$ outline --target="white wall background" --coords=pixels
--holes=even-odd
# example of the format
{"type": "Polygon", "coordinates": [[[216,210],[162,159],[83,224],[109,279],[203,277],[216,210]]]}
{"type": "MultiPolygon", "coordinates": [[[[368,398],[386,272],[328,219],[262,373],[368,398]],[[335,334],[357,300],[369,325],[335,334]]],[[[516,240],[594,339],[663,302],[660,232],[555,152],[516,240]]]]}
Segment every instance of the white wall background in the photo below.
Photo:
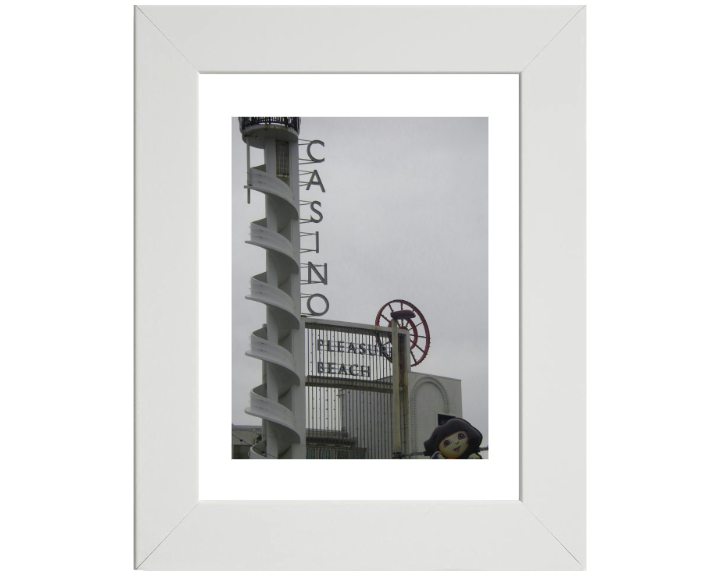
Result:
{"type": "MultiPolygon", "coordinates": [[[[4,568],[7,573],[131,574],[132,564],[132,8],[129,2],[113,1],[104,3],[16,3],[5,7],[2,42],[6,87],[3,93],[3,188],[1,218],[3,277],[0,287],[3,401],[0,405],[3,438],[4,568]]],[[[660,3],[608,0],[589,2],[589,220],[588,224],[589,334],[589,573],[594,574],[703,574],[716,567],[716,413],[720,400],[717,362],[720,282],[717,265],[719,195],[716,136],[720,125],[715,69],[720,45],[716,32],[717,10],[715,2],[660,3]]]]}
{"type": "MultiPolygon", "coordinates": [[[[463,410],[463,395],[460,380],[414,372],[409,375],[408,381],[409,385],[409,452],[424,451],[424,442],[430,438],[438,423],[438,414],[453,415],[469,421],[463,410]],[[444,404],[447,398],[447,406],[444,404]]],[[[478,429],[483,436],[481,446],[486,447],[488,443],[483,430],[478,429]]],[[[482,457],[487,458],[489,452],[484,452],[482,457]]]]}

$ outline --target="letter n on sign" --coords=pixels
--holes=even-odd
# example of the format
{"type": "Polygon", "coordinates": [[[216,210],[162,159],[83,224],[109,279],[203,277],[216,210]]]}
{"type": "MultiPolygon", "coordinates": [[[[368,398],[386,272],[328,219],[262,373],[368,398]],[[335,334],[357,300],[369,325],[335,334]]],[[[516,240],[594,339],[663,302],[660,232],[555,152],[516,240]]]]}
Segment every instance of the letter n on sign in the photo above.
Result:
{"type": "Polygon", "coordinates": [[[322,264],[324,271],[324,275],[320,273],[317,267],[312,263],[308,261],[308,267],[307,284],[315,283],[321,283],[327,285],[327,264],[322,264]],[[317,281],[313,282],[312,277],[312,272],[314,272],[319,279],[319,282],[317,281]]]}

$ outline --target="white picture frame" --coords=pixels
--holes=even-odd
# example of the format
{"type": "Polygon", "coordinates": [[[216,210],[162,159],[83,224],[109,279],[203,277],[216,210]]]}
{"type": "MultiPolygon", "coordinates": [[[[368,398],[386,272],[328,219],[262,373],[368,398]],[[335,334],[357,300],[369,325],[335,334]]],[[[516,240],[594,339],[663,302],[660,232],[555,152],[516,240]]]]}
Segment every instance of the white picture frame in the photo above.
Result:
{"type": "Polygon", "coordinates": [[[583,6],[443,7],[144,6],[135,8],[135,568],[151,570],[414,570],[582,570],[585,566],[585,11],[583,6]],[[200,73],[282,73],[511,73],[520,75],[521,155],[521,292],[520,497],[519,501],[419,502],[366,502],[198,501],[198,83],[200,73]],[[435,551],[439,526],[447,526],[462,553],[457,557],[435,551]],[[256,49],[270,25],[275,33],[265,50],[256,49]]]}

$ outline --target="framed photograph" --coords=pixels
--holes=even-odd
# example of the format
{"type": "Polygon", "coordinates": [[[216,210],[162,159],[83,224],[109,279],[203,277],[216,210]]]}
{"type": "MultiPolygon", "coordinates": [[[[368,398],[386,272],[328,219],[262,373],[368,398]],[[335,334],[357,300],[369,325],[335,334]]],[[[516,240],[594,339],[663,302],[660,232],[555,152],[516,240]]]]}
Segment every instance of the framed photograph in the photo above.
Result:
{"type": "MultiPolygon", "coordinates": [[[[302,570],[345,569],[581,569],[585,568],[585,12],[583,7],[151,7],[136,7],[136,198],[135,566],[141,569],[302,570]],[[514,253],[515,301],[495,324],[515,325],[515,361],[490,361],[490,366],[515,370],[509,404],[516,418],[501,435],[493,422],[493,457],[475,465],[500,466],[504,454],[511,479],[498,482],[506,491],[479,491],[487,478],[470,463],[450,479],[445,465],[415,460],[396,462],[365,459],[381,445],[354,446],[355,459],[248,463],[230,459],[230,404],[213,406],[213,385],[228,402],[231,384],[230,309],[217,313],[207,301],[231,302],[229,257],[219,264],[206,254],[231,234],[230,186],[216,185],[225,204],[210,202],[204,161],[206,108],[223,112],[218,94],[235,99],[234,116],[286,109],[306,117],[353,117],[346,109],[332,115],[327,101],[299,106],[298,97],[322,85],[322,93],[358,94],[376,81],[383,123],[404,122],[398,132],[412,131],[407,118],[442,116],[492,124],[498,113],[460,112],[460,95],[481,94],[480,87],[462,82],[502,80],[513,87],[517,126],[494,132],[519,134],[520,193],[502,193],[490,182],[490,196],[514,198],[514,233],[497,242],[514,253]],[[427,82],[447,87],[439,111],[412,113],[413,97],[401,96],[401,84],[427,96],[427,82]],[[452,525],[458,543],[474,552],[455,556],[441,551],[434,525],[452,525]],[[217,428],[227,441],[216,449],[203,447],[217,428]],[[417,482],[418,466],[433,467],[438,475],[417,482]],[[318,466],[324,482],[311,482],[309,466],[318,466]],[[235,491],[212,485],[217,478],[227,478],[235,491]],[[208,333],[222,334],[218,345],[207,346],[208,333]],[[360,477],[366,487],[353,488],[347,476],[360,477]],[[323,554],[317,554],[318,537],[323,539],[323,554]],[[517,450],[500,449],[503,439],[517,450]]],[[[221,156],[229,183],[232,124],[240,135],[239,119],[226,114],[221,156]]],[[[325,370],[362,370],[359,364],[313,359],[316,381],[325,378],[325,370]]],[[[457,415],[458,406],[445,401],[428,417],[433,421],[457,415]]],[[[335,423],[314,426],[316,438],[340,428],[343,411],[338,409],[335,423]]],[[[417,446],[408,423],[405,456],[417,446]]],[[[268,454],[262,438],[252,437],[258,456],[268,454]]],[[[313,453],[335,453],[320,442],[313,453]]],[[[337,406],[344,403],[341,393],[331,394],[337,406]]],[[[493,242],[490,238],[490,277],[492,282],[493,242]]],[[[353,127],[336,130],[337,141],[353,127]]],[[[382,387],[382,378],[373,378],[373,386],[382,387]]],[[[332,338],[322,337],[323,352],[332,338]]]]}
{"type": "MultiPolygon", "coordinates": [[[[519,254],[518,75],[444,75],[441,87],[432,75],[364,75],[303,75],[293,77],[293,108],[298,111],[299,153],[307,139],[323,137],[310,148],[315,158],[326,158],[305,175],[299,191],[299,230],[310,234],[300,237],[300,292],[314,296],[312,318],[304,297],[292,312],[304,322],[306,351],[295,360],[305,363],[305,402],[294,422],[305,420],[309,442],[297,441],[312,462],[299,462],[287,442],[278,453],[282,460],[295,456],[294,470],[308,480],[292,498],[318,500],[411,500],[418,499],[517,500],[519,492],[518,342],[519,254]],[[452,412],[480,432],[484,473],[479,477],[467,466],[452,470],[453,491],[435,489],[449,481],[449,470],[435,467],[419,473],[415,465],[398,466],[389,459],[420,459],[437,423],[437,414],[452,412]],[[413,329],[403,369],[395,371],[388,348],[377,356],[375,330],[390,334],[391,306],[414,308],[425,322],[413,329]],[[400,416],[392,419],[394,376],[407,376],[398,384],[400,416]],[[365,482],[365,477],[393,477],[392,483],[365,482]],[[314,262],[313,284],[307,284],[307,262],[314,262]],[[497,434],[492,453],[488,415],[497,434]],[[385,96],[372,102],[360,95],[379,93],[385,96]],[[398,449],[394,449],[394,422],[398,422],[398,449]],[[488,324],[488,295],[493,304],[488,324]]],[[[261,110],[266,96],[282,90],[288,75],[265,74],[260,77],[223,74],[202,78],[200,126],[200,436],[200,499],[205,500],[275,499],[284,494],[275,487],[276,471],[250,463],[254,488],[247,490],[247,464],[228,460],[229,425],[218,418],[229,406],[227,383],[232,379],[232,438],[235,457],[256,457],[250,446],[263,447],[262,415],[266,414],[265,389],[260,387],[260,416],[252,406],[254,390],[262,384],[262,367],[250,347],[250,336],[267,322],[265,287],[257,281],[267,263],[262,241],[254,240],[266,209],[264,197],[255,189],[248,204],[247,150],[236,115],[245,110],[261,110]],[[233,347],[227,340],[228,318],[233,315],[233,347]],[[233,229],[220,225],[232,211],[233,229]],[[262,287],[261,298],[253,296],[251,286],[262,287]]],[[[251,165],[265,165],[266,150],[250,149],[251,165]]],[[[246,121],[251,133],[266,130],[264,121],[246,121]]],[[[301,381],[285,371],[278,374],[300,390],[301,381]]],[[[299,266],[283,253],[279,265],[299,266]]]]}

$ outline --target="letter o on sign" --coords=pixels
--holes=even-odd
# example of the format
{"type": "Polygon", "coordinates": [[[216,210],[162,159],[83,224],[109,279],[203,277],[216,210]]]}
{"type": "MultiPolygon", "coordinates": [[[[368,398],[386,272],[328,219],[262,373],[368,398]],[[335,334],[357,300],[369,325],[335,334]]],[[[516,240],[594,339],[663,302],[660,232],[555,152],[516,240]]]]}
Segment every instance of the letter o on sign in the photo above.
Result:
{"type": "Polygon", "coordinates": [[[324,295],[318,293],[312,295],[308,297],[306,304],[309,312],[314,316],[321,316],[327,313],[329,309],[329,303],[327,299],[324,295]],[[324,301],[325,305],[325,309],[321,312],[317,312],[312,308],[311,304],[312,300],[317,297],[324,301]]]}

